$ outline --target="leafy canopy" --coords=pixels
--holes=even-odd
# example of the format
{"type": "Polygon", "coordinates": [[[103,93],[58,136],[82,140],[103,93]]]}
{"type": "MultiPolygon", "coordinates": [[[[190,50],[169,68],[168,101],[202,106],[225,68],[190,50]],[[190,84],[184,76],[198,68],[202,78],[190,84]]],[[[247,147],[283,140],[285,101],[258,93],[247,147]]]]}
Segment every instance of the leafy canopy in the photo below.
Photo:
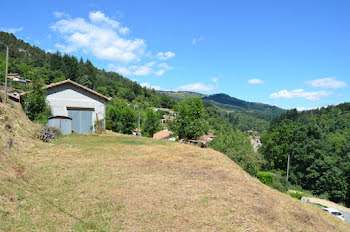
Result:
{"type": "Polygon", "coordinates": [[[172,124],[171,128],[180,139],[195,139],[201,136],[207,132],[208,128],[208,125],[204,118],[205,109],[204,111],[203,101],[198,97],[194,97],[192,98],[188,98],[182,101],[176,105],[174,109],[176,114],[176,117],[173,124],[172,124]]]}

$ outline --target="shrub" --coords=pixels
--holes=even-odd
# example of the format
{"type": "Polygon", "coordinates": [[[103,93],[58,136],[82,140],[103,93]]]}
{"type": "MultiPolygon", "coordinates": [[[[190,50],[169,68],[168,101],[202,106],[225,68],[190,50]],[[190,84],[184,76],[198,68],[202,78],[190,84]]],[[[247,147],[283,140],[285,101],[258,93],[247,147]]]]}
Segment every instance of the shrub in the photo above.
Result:
{"type": "Polygon", "coordinates": [[[287,184],[285,180],[281,175],[277,173],[267,172],[258,172],[256,175],[259,180],[263,183],[281,192],[285,192],[289,189],[286,186],[287,184]]]}
{"type": "Polygon", "coordinates": [[[106,117],[106,125],[107,129],[117,132],[125,134],[132,134],[133,131],[136,127],[136,112],[124,101],[126,100],[118,99],[114,99],[107,104],[106,117]]]}
{"type": "Polygon", "coordinates": [[[209,146],[215,150],[219,151],[223,153],[235,162],[246,171],[253,176],[256,176],[258,171],[259,171],[262,163],[262,158],[260,154],[256,152],[254,152],[250,142],[246,134],[237,130],[228,130],[210,143],[209,146]]]}
{"type": "Polygon", "coordinates": [[[271,186],[273,182],[274,177],[273,174],[274,173],[268,172],[258,172],[256,175],[259,180],[263,183],[269,186],[271,186]]]}
{"type": "Polygon", "coordinates": [[[100,120],[96,121],[94,125],[95,125],[95,133],[98,134],[103,134],[105,132],[104,121],[105,120],[100,120]]]}

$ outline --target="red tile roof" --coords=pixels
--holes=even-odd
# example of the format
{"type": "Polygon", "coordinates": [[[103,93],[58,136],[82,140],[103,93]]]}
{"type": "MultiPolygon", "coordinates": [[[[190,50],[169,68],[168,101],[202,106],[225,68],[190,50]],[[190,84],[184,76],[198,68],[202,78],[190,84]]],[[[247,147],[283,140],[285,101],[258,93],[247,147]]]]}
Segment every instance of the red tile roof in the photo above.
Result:
{"type": "Polygon", "coordinates": [[[171,134],[174,134],[174,132],[170,131],[161,131],[159,132],[158,132],[153,135],[153,139],[165,139],[169,137],[170,137],[171,134]]]}

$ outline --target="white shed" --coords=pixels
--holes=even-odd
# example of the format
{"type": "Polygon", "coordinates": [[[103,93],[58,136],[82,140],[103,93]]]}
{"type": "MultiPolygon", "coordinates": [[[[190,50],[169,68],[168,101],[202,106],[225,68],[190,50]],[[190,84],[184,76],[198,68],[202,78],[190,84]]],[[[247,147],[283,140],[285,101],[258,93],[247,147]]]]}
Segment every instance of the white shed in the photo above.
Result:
{"type": "Polygon", "coordinates": [[[72,118],[72,131],[78,133],[84,133],[93,132],[95,129],[95,122],[98,120],[103,120],[105,126],[106,104],[111,98],[105,96],[75,82],[68,79],[60,82],[55,83],[45,86],[47,97],[47,101],[51,108],[53,116],[64,116],[72,118]]]}

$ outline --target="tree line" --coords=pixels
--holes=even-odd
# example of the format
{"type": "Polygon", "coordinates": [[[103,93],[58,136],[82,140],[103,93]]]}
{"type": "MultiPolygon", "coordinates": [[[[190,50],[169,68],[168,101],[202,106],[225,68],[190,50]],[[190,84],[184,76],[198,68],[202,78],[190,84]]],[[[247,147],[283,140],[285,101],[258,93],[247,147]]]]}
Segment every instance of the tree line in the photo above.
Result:
{"type": "Polygon", "coordinates": [[[266,161],[265,169],[279,172],[286,176],[287,159],[290,154],[290,173],[289,182],[313,193],[313,194],[320,195],[336,202],[343,202],[350,206],[350,112],[350,103],[346,103],[335,106],[330,106],[308,111],[298,112],[294,109],[286,112],[275,118],[271,123],[269,130],[263,134],[261,138],[263,145],[261,151],[266,161]]]}

